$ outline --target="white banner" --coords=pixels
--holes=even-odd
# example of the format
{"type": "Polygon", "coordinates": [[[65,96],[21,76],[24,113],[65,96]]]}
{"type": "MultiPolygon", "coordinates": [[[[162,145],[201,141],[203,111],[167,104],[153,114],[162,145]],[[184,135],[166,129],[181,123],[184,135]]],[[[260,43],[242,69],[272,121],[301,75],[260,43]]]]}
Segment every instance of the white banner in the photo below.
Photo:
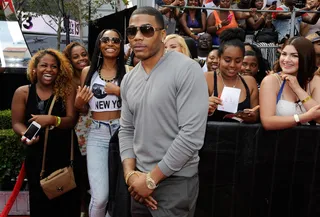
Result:
{"type": "MultiPolygon", "coordinates": [[[[58,24],[58,18],[56,17],[51,16],[47,15],[34,16],[30,16],[31,13],[22,12],[22,20],[23,20],[21,28],[23,33],[30,33],[45,34],[49,34],[56,35],[58,27],[57,22],[58,24]]],[[[70,35],[73,36],[80,36],[80,31],[79,22],[77,22],[73,20],[69,20],[70,35]]],[[[65,32],[64,27],[61,35],[65,35],[65,32]]],[[[60,24],[63,28],[63,23],[63,19],[62,19],[60,24]]]]}

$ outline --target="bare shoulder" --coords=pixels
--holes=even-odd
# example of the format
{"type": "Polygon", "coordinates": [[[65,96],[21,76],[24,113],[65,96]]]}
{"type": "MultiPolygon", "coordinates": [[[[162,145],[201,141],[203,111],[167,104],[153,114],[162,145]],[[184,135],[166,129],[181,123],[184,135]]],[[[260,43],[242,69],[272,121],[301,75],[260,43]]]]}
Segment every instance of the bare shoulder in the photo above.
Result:
{"type": "Polygon", "coordinates": [[[87,76],[88,72],[90,68],[90,66],[86,66],[85,69],[84,67],[81,73],[81,76],[87,76]]]}
{"type": "Polygon", "coordinates": [[[275,90],[273,91],[278,92],[280,88],[280,81],[278,77],[272,74],[270,74],[266,76],[262,81],[260,85],[260,92],[265,89],[269,92],[275,90]]]}
{"type": "Polygon", "coordinates": [[[81,86],[84,86],[85,81],[89,70],[90,68],[90,66],[85,66],[87,67],[83,68],[81,73],[80,80],[81,86]]]}
{"type": "Polygon", "coordinates": [[[310,86],[311,90],[312,91],[319,86],[320,80],[320,75],[316,74],[315,74],[313,78],[310,82],[310,86]]]}
{"type": "Polygon", "coordinates": [[[23,85],[25,86],[20,86],[20,87],[16,89],[15,94],[16,96],[16,94],[20,96],[24,96],[23,95],[27,96],[29,92],[29,85],[23,85]]]}
{"type": "Polygon", "coordinates": [[[16,89],[16,90],[13,97],[13,102],[23,102],[21,101],[26,102],[27,100],[27,99],[29,92],[29,85],[25,85],[23,86],[22,86],[16,89]]]}
{"type": "Polygon", "coordinates": [[[310,82],[311,84],[316,83],[320,84],[319,83],[320,79],[320,75],[316,74],[315,74],[313,78],[310,82]]]}
{"type": "Polygon", "coordinates": [[[270,74],[264,77],[266,78],[263,79],[261,84],[267,84],[271,83],[272,84],[274,83],[278,85],[279,83],[279,77],[276,77],[278,76],[274,74],[270,74]]]}
{"type": "Polygon", "coordinates": [[[246,82],[251,83],[256,83],[256,81],[254,77],[247,75],[241,75],[241,76],[246,82]]]}
{"type": "Polygon", "coordinates": [[[245,75],[241,76],[245,81],[248,86],[252,88],[253,87],[257,87],[257,83],[254,77],[248,75],[245,75]]]}
{"type": "Polygon", "coordinates": [[[212,71],[208,71],[204,73],[206,79],[207,79],[213,76],[214,74],[214,72],[212,71]]]}

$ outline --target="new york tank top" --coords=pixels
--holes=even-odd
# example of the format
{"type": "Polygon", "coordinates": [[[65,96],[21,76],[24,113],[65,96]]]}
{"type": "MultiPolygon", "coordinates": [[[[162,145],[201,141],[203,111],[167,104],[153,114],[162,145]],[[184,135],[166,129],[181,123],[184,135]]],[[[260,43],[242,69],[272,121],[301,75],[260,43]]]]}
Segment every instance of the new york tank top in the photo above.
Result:
{"type": "MultiPolygon", "coordinates": [[[[89,102],[90,110],[94,112],[98,112],[115,111],[121,110],[121,101],[119,97],[115,95],[111,94],[108,94],[105,90],[104,86],[105,87],[106,83],[105,81],[101,79],[97,72],[95,72],[91,80],[90,90],[92,91],[93,95],[89,102]]],[[[118,85],[118,81],[113,81],[114,84],[118,85]]]]}

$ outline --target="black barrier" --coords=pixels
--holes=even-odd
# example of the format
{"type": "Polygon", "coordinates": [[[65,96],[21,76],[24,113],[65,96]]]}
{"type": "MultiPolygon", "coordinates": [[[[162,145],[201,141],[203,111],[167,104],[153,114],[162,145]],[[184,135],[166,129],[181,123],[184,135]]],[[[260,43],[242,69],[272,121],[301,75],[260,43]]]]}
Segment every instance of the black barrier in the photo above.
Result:
{"type": "Polygon", "coordinates": [[[320,198],[319,145],[320,127],[303,126],[281,131],[265,131],[260,124],[249,125],[233,123],[209,122],[204,145],[200,153],[199,175],[200,179],[200,190],[197,204],[196,217],[206,217],[210,216],[219,217],[274,217],[278,216],[285,217],[293,216],[310,217],[320,216],[320,198]]]}

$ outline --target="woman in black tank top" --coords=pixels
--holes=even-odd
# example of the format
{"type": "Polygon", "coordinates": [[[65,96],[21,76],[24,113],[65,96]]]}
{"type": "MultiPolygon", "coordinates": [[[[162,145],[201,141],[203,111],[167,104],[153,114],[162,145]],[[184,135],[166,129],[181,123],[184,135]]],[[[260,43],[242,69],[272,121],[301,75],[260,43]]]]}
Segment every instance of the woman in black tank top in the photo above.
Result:
{"type": "MultiPolygon", "coordinates": [[[[46,177],[56,170],[70,165],[71,138],[70,134],[76,122],[76,114],[73,105],[75,95],[75,91],[72,85],[72,70],[67,59],[58,51],[51,49],[38,51],[29,62],[28,70],[27,74],[31,84],[19,87],[14,94],[12,102],[12,125],[13,129],[18,135],[22,136],[31,122],[35,121],[41,125],[41,129],[37,137],[32,139],[28,142],[22,138],[22,141],[25,145],[25,167],[28,180],[30,208],[30,217],[54,217],[58,216],[67,217],[80,217],[80,198],[78,187],[50,201],[43,191],[40,185],[40,174],[42,162],[44,143],[44,132],[46,127],[54,127],[49,132],[47,145],[45,171],[44,177],[46,177]],[[51,115],[47,115],[54,95],[58,96],[52,108],[51,115]]],[[[75,139],[73,168],[77,186],[80,185],[79,173],[81,169],[80,153],[75,139]]]]}
{"type": "Polygon", "coordinates": [[[221,45],[218,52],[220,60],[218,71],[210,72],[205,73],[208,86],[209,98],[209,108],[208,115],[209,113],[208,121],[226,121],[231,119],[223,118],[230,113],[217,110],[218,104],[222,105],[223,102],[220,97],[224,87],[229,87],[241,89],[237,111],[246,111],[244,112],[238,112],[236,116],[246,122],[252,123],[258,120],[257,110],[251,110],[258,105],[258,90],[256,82],[254,78],[250,76],[240,76],[238,73],[240,72],[245,51],[243,42],[245,35],[242,29],[237,28],[235,29],[229,29],[223,32],[220,36],[221,45]]]}

